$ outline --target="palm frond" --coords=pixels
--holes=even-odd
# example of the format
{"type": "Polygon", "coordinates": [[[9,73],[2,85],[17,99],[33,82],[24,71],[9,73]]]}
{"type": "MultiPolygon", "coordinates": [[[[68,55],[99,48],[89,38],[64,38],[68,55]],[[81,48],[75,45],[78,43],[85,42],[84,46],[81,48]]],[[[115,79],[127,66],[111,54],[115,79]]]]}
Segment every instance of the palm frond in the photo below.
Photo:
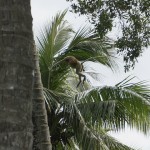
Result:
{"type": "Polygon", "coordinates": [[[149,86],[148,81],[142,81],[135,83],[136,82],[132,83],[128,82],[131,81],[136,77],[134,77],[128,76],[128,77],[121,81],[120,83],[116,84],[116,86],[117,86],[128,89],[132,90],[137,93],[141,95],[142,97],[146,98],[149,103],[150,101],[150,84],[149,86]]]}
{"type": "Polygon", "coordinates": [[[95,34],[93,31],[86,27],[83,27],[78,30],[72,39],[68,47],[64,53],[62,54],[67,55],[72,55],[76,57],[78,59],[82,61],[95,61],[99,62],[104,65],[110,67],[111,69],[116,67],[116,68],[118,67],[115,55],[116,55],[116,51],[114,47],[114,42],[110,39],[109,38],[101,39],[96,35],[95,34]]]}
{"type": "Polygon", "coordinates": [[[41,31],[40,38],[38,38],[39,44],[39,51],[40,55],[44,56],[45,58],[47,55],[48,63],[58,52],[58,51],[62,50],[67,45],[68,41],[70,38],[71,34],[73,31],[71,27],[65,19],[64,21],[65,14],[66,16],[67,11],[65,10],[64,12],[60,13],[59,13],[54,17],[49,25],[45,26],[45,28],[41,31]]]}
{"type": "Polygon", "coordinates": [[[74,49],[72,48],[77,47],[75,46],[82,42],[87,40],[92,39],[90,37],[94,34],[93,30],[90,30],[89,27],[85,26],[83,27],[82,27],[77,31],[72,39],[72,40],[69,45],[68,49],[74,49]]]}
{"type": "Polygon", "coordinates": [[[107,133],[100,131],[102,132],[99,132],[92,128],[88,126],[88,125],[84,120],[80,112],[82,112],[75,106],[77,105],[74,105],[75,113],[74,112],[73,126],[75,131],[75,135],[77,143],[78,143],[81,150],[91,150],[91,149],[95,150],[99,149],[104,150],[129,150],[133,149],[120,143],[111,137],[107,135],[107,133]]]}
{"type": "MultiPolygon", "coordinates": [[[[49,97],[47,100],[50,105],[51,109],[49,124],[51,131],[52,141],[54,143],[53,138],[57,136],[61,136],[57,133],[62,133],[62,132],[63,131],[59,132],[59,127],[57,130],[56,128],[61,126],[60,130],[68,131],[68,133],[63,133],[64,134],[70,134],[76,144],[82,150],[86,149],[87,150],[91,150],[91,149],[95,150],[99,149],[106,150],[130,150],[131,148],[122,144],[115,140],[106,133],[102,132],[103,131],[99,132],[101,130],[96,131],[95,129],[90,127],[84,120],[80,111],[76,106],[76,104],[72,101],[71,97],[69,97],[63,94],[54,93],[51,91],[45,89],[45,98],[49,97]],[[53,112],[53,108],[56,107],[57,105],[57,109],[55,109],[55,112],[53,112]],[[52,114],[55,113],[55,117],[53,118],[52,114]],[[74,130],[69,130],[70,126],[74,130]],[[54,104],[54,105],[51,104],[55,103],[54,104]]],[[[66,135],[66,138],[69,138],[67,142],[71,143],[69,136],[66,135]]]]}
{"type": "Polygon", "coordinates": [[[56,66],[57,60],[57,55],[63,51],[67,45],[71,35],[73,32],[72,28],[71,27],[67,22],[64,18],[67,11],[65,10],[64,12],[60,13],[57,14],[56,17],[53,18],[51,23],[42,30],[41,33],[40,38],[38,38],[39,46],[38,51],[39,49],[40,59],[40,65],[42,77],[42,80],[44,87],[50,88],[54,90],[55,88],[55,91],[58,87],[60,88],[65,82],[66,74],[68,73],[68,69],[65,69],[65,66],[61,64],[57,65],[56,66]]]}
{"type": "Polygon", "coordinates": [[[127,88],[106,86],[102,87],[98,87],[78,94],[77,96],[76,94],[76,101],[80,110],[86,121],[90,122],[94,125],[98,125],[95,127],[100,128],[102,124],[107,128],[111,128],[120,129],[125,128],[125,125],[128,124],[132,127],[136,127],[137,129],[143,131],[145,134],[148,130],[150,125],[149,117],[150,109],[150,104],[146,98],[150,96],[144,91],[146,90],[141,90],[138,94],[137,89],[145,89],[145,85],[138,84],[138,88],[137,88],[137,84],[135,90],[132,86],[136,84],[132,84],[127,88]]]}

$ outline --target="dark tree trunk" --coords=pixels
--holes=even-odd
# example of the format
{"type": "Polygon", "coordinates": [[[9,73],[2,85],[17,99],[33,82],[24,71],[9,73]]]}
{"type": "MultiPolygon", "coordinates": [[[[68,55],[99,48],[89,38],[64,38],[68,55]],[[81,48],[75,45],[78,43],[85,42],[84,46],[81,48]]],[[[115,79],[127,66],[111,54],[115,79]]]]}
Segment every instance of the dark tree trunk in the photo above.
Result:
{"type": "Polygon", "coordinates": [[[30,0],[0,0],[0,150],[31,150],[32,148],[32,103],[32,93],[34,68],[33,55],[33,48],[34,48],[33,44],[32,23],[31,11],[30,4],[30,0]]]}

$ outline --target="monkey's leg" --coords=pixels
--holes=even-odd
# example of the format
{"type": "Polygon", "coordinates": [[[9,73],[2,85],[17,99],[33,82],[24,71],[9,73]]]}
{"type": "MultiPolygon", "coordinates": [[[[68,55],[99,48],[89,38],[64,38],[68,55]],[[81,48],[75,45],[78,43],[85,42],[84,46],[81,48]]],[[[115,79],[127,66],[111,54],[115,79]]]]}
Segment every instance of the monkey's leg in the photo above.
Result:
{"type": "Polygon", "coordinates": [[[83,75],[84,79],[83,80],[83,85],[86,80],[86,77],[87,76],[83,75]]]}
{"type": "Polygon", "coordinates": [[[80,72],[77,73],[79,77],[79,84],[78,82],[77,87],[80,85],[81,81],[81,77],[84,77],[83,81],[83,85],[85,80],[86,80],[86,76],[84,75],[80,72]]]}
{"type": "Polygon", "coordinates": [[[84,68],[83,63],[81,63],[81,71],[85,71],[84,68]]]}

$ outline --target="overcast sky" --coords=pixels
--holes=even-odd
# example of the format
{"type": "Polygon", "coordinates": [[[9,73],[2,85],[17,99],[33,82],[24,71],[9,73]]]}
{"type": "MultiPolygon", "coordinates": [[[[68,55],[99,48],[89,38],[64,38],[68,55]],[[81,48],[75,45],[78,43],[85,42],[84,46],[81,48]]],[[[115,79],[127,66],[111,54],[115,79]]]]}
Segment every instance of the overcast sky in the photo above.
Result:
{"type": "MultiPolygon", "coordinates": [[[[40,30],[52,17],[53,16],[55,16],[58,11],[62,11],[67,8],[69,7],[69,3],[68,3],[64,0],[31,0],[31,4],[33,20],[33,29],[35,37],[39,35],[38,34],[40,30]]],[[[112,85],[122,80],[129,75],[133,75],[137,77],[137,79],[142,80],[148,80],[150,85],[150,66],[149,68],[150,62],[150,49],[146,49],[148,50],[145,50],[141,57],[139,58],[134,70],[124,74],[123,67],[120,69],[119,73],[118,73],[114,75],[109,71],[107,70],[103,70],[103,74],[105,75],[103,83],[104,84],[112,85]]],[[[124,143],[131,146],[138,148],[141,150],[150,150],[150,135],[146,136],[141,133],[140,133],[135,130],[131,131],[132,130],[128,129],[124,132],[116,133],[111,134],[114,136],[119,140],[124,143]]],[[[67,19],[69,23],[71,23],[74,28],[77,29],[81,26],[85,25],[88,23],[85,19],[84,17],[79,17],[76,15],[69,12],[68,12],[66,16],[66,20],[67,19]]],[[[117,34],[119,33],[115,33],[113,34],[117,34]]]]}

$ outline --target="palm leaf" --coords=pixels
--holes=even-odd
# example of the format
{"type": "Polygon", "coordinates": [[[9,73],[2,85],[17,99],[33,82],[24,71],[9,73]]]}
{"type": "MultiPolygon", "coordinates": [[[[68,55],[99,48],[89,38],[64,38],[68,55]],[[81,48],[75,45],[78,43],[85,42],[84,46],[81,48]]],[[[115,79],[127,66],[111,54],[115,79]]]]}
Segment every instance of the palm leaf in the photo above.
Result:
{"type": "MultiPolygon", "coordinates": [[[[77,142],[81,150],[91,150],[91,149],[95,150],[99,149],[104,150],[131,150],[131,148],[120,143],[111,137],[107,135],[107,133],[101,131],[101,132],[96,131],[94,128],[89,127],[82,116],[81,111],[77,108],[75,104],[72,104],[75,106],[70,108],[74,108],[74,112],[72,116],[72,121],[69,121],[73,123],[72,124],[74,130],[76,142],[77,142]]],[[[71,117],[69,118],[70,120],[71,118],[71,117]]],[[[72,110],[71,112],[73,112],[72,110]]]]}
{"type": "Polygon", "coordinates": [[[150,89],[149,91],[150,87],[147,81],[141,81],[136,83],[132,83],[128,82],[133,80],[132,79],[136,78],[134,77],[132,77],[128,76],[128,77],[124,79],[124,80],[117,84],[115,85],[117,86],[128,89],[133,90],[137,93],[141,95],[143,97],[147,99],[147,101],[150,101],[150,89]]]}
{"type": "Polygon", "coordinates": [[[148,101],[147,97],[149,97],[148,92],[148,88],[146,88],[146,85],[141,84],[137,84],[133,83],[135,84],[130,84],[127,88],[123,88],[119,86],[111,87],[112,86],[107,86],[94,88],[88,91],[85,91],[76,95],[76,100],[79,108],[82,114],[86,120],[87,122],[91,122],[94,126],[96,123],[97,127],[97,128],[101,128],[102,123],[106,128],[109,128],[124,129],[127,122],[131,127],[135,127],[140,130],[146,133],[148,131],[150,123],[149,118],[150,109],[150,104],[148,101]],[[140,91],[139,93],[139,89],[143,89],[140,91]],[[146,93],[145,91],[144,89],[146,89],[146,93]]]}
{"type": "Polygon", "coordinates": [[[41,32],[40,38],[38,38],[38,42],[39,48],[38,48],[40,56],[40,65],[42,77],[43,86],[55,90],[57,89],[62,90],[62,88],[60,89],[61,85],[63,85],[68,71],[64,65],[62,64],[56,65],[57,61],[57,55],[59,55],[59,53],[64,50],[73,31],[69,24],[64,19],[65,15],[67,11],[65,10],[64,12],[60,13],[57,14],[53,19],[49,26],[46,26],[41,32]]]}
{"type": "MultiPolygon", "coordinates": [[[[72,101],[71,97],[67,97],[66,95],[57,93],[56,95],[48,90],[44,90],[46,95],[48,95],[44,97],[50,97],[46,100],[48,100],[49,105],[50,104],[54,102],[55,105],[57,102],[58,106],[56,110],[55,108],[55,116],[54,120],[52,116],[50,117],[50,121],[52,124],[51,126],[50,124],[51,133],[52,137],[54,134],[56,137],[56,133],[54,132],[57,132],[57,136],[59,136],[59,129],[56,130],[57,127],[60,121],[63,120],[63,125],[65,130],[68,131],[69,126],[73,127],[73,130],[71,131],[73,140],[79,148],[85,150],[83,149],[89,150],[93,149],[98,150],[96,149],[109,150],[130,150],[131,148],[120,143],[111,137],[101,130],[101,132],[96,131],[86,124],[83,117],[82,116],[79,109],[77,108],[75,103],[72,101]],[[55,99],[55,101],[51,100],[54,99],[55,99]],[[52,102],[49,103],[49,100],[50,101],[52,102]]],[[[68,142],[71,143],[70,139],[69,138],[68,142]]]]}
{"type": "Polygon", "coordinates": [[[115,62],[116,56],[115,58],[116,52],[116,51],[114,48],[114,42],[106,37],[104,40],[100,39],[93,31],[86,27],[83,27],[78,30],[70,42],[70,43],[67,50],[62,53],[66,56],[67,55],[72,55],[76,57],[78,59],[82,61],[97,61],[104,65],[109,66],[107,67],[113,68],[118,67],[116,60],[115,62]]]}

